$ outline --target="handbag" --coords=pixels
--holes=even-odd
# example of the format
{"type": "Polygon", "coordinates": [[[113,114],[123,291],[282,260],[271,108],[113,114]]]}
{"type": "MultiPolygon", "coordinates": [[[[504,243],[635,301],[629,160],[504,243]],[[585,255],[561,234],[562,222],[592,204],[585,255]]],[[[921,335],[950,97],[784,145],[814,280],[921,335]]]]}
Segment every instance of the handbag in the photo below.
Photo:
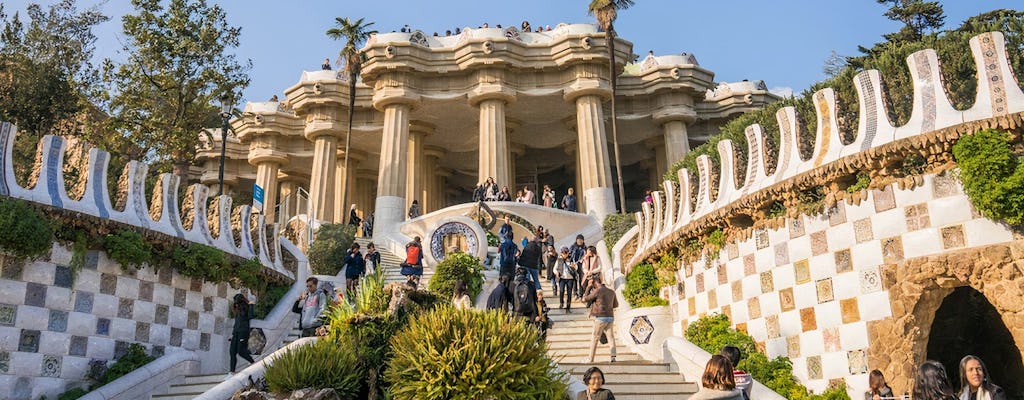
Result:
{"type": "Polygon", "coordinates": [[[600,345],[601,344],[607,344],[608,342],[607,336],[606,336],[605,332],[602,332],[599,338],[600,345]]]}

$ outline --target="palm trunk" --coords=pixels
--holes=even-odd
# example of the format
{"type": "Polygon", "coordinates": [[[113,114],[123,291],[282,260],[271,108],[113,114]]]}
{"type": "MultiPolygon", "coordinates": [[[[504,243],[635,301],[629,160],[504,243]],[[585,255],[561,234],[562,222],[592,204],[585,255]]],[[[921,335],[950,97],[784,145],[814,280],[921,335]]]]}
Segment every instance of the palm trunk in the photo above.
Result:
{"type": "MultiPolygon", "coordinates": [[[[345,152],[343,165],[345,175],[342,179],[343,188],[339,188],[343,193],[341,201],[342,205],[342,209],[346,209],[348,195],[348,179],[350,175],[349,166],[350,145],[353,126],[354,111],[356,78],[356,73],[351,71],[349,78],[349,99],[348,122],[348,126],[345,143],[345,152]]],[[[345,216],[342,216],[340,221],[345,222],[345,216]]]]}
{"type": "Polygon", "coordinates": [[[611,124],[613,147],[616,169],[616,173],[619,196],[619,212],[625,214],[625,204],[624,189],[620,157],[619,143],[617,137],[617,124],[616,103],[617,81],[615,62],[615,54],[614,45],[615,33],[613,28],[610,26],[606,32],[606,36],[608,40],[609,58],[610,60],[609,65],[611,88],[612,94],[610,107],[611,109],[611,124]]]}

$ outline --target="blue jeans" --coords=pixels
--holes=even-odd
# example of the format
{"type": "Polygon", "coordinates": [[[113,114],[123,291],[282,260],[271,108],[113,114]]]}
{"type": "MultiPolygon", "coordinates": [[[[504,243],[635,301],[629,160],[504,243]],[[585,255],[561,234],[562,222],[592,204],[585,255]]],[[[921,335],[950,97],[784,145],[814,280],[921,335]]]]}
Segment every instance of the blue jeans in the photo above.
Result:
{"type": "Polygon", "coordinates": [[[542,290],[541,285],[541,281],[539,275],[539,269],[533,268],[526,268],[530,277],[535,284],[536,285],[535,289],[538,290],[542,290]]]}

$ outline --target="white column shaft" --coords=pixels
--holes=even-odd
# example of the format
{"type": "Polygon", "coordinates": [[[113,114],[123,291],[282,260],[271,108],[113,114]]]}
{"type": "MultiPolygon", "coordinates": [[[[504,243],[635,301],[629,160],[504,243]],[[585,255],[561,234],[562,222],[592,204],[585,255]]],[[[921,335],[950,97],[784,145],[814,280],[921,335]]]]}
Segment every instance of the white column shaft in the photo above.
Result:
{"type": "Polygon", "coordinates": [[[493,177],[499,186],[509,185],[512,181],[509,172],[509,155],[505,119],[505,101],[498,99],[482,100],[479,105],[480,114],[479,127],[479,170],[479,181],[483,182],[489,177],[493,177]]]}

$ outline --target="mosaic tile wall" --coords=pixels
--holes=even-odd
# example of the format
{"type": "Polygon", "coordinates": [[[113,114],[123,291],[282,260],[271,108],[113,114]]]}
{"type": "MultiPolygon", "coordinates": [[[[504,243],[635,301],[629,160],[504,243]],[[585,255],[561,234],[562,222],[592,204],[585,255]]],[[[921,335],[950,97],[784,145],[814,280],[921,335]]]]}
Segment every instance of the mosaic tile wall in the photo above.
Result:
{"type": "Polygon", "coordinates": [[[888,294],[879,273],[879,266],[946,251],[1012,241],[1012,234],[1001,226],[977,214],[957,181],[945,176],[927,176],[923,186],[912,190],[900,190],[892,186],[871,192],[868,198],[859,205],[840,204],[823,215],[789,220],[785,229],[759,230],[749,240],[727,244],[716,260],[685,265],[679,272],[684,292],[672,296],[680,322],[676,334],[681,335],[687,324],[706,314],[723,313],[729,315],[736,328],[748,332],[771,357],[786,356],[793,360],[794,374],[812,390],[820,392],[830,384],[845,380],[852,393],[860,393],[867,388],[867,372],[880,366],[867,365],[867,350],[870,345],[866,325],[868,321],[892,317],[888,294]]]}
{"type": "Polygon", "coordinates": [[[133,273],[126,273],[103,253],[94,251],[87,253],[85,266],[74,276],[69,265],[71,256],[67,249],[55,245],[50,260],[25,263],[4,263],[0,269],[0,399],[35,399],[45,396],[52,398],[69,388],[81,385],[92,365],[117,358],[133,343],[143,344],[153,355],[162,355],[168,348],[176,347],[197,352],[203,360],[203,371],[226,370],[227,336],[230,332],[229,299],[236,292],[226,284],[213,284],[182,276],[171,270],[146,268],[133,273]]]}

